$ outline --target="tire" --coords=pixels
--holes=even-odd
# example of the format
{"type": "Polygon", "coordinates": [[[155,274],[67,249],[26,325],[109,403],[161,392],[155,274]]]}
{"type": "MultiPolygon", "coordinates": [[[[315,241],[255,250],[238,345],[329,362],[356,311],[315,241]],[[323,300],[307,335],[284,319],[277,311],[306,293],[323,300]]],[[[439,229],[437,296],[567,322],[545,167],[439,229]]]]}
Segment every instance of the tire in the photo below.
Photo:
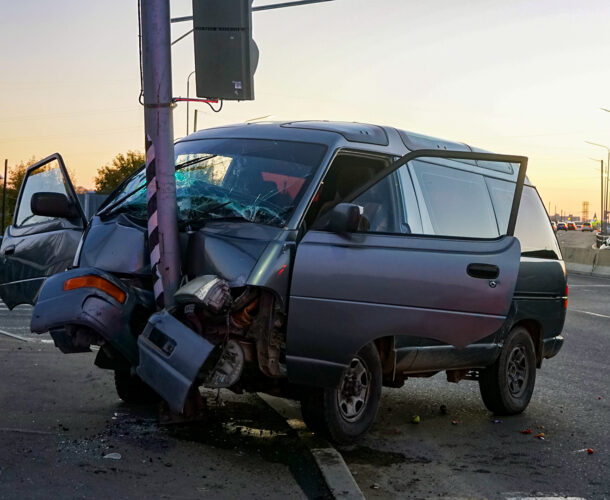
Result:
{"type": "Polygon", "coordinates": [[[522,327],[516,327],[509,334],[498,358],[494,364],[479,373],[479,387],[484,404],[492,412],[499,415],[514,415],[523,412],[529,404],[535,386],[536,370],[536,358],[534,345],[531,337],[526,329],[522,327]]]}
{"type": "Polygon", "coordinates": [[[301,400],[301,407],[304,421],[311,430],[322,435],[339,444],[349,444],[354,442],[364,435],[375,421],[381,395],[382,383],[382,375],[381,364],[378,352],[374,345],[370,344],[360,350],[350,363],[344,373],[340,382],[336,388],[309,389],[301,400]]]}
{"type": "Polygon", "coordinates": [[[160,396],[151,388],[139,378],[136,374],[132,374],[130,370],[114,370],[115,388],[120,399],[129,404],[144,405],[153,404],[160,401],[160,396]]]}

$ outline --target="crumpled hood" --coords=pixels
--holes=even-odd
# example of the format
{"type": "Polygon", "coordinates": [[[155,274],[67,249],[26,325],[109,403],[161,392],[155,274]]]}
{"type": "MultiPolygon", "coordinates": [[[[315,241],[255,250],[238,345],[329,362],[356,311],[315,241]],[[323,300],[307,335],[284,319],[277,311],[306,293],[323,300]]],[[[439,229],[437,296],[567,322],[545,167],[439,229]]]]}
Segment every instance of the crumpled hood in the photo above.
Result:
{"type": "MultiPolygon", "coordinates": [[[[208,223],[203,229],[180,235],[180,241],[183,253],[182,259],[186,274],[191,277],[207,274],[215,274],[228,281],[231,286],[241,286],[247,283],[250,276],[257,263],[271,242],[277,239],[283,230],[276,227],[239,221],[220,221],[208,223]]],[[[136,224],[122,214],[110,220],[104,222],[98,217],[94,218],[83,243],[79,261],[80,267],[92,267],[116,274],[138,276],[151,275],[146,229],[136,224]]]]}
{"type": "Polygon", "coordinates": [[[207,224],[204,228],[189,234],[188,243],[184,265],[190,278],[210,274],[217,275],[228,281],[230,286],[242,286],[248,282],[254,268],[270,243],[278,237],[282,230],[276,227],[244,222],[215,222],[207,224]]]}

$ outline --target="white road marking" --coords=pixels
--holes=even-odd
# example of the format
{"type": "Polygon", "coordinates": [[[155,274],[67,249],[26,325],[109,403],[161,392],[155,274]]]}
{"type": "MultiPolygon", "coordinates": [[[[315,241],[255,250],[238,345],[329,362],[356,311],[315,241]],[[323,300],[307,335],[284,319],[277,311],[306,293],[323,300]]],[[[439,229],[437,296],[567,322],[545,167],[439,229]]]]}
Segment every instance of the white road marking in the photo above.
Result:
{"type": "MultiPolygon", "coordinates": [[[[312,455],[334,498],[344,500],[366,500],[364,496],[342,456],[331,444],[318,437],[315,444],[309,439],[305,438],[304,443],[312,455]]],[[[281,416],[285,419],[289,426],[296,430],[303,439],[302,433],[307,434],[305,425],[301,418],[300,412],[292,405],[285,400],[261,393],[256,393],[259,397],[281,416]]]]}
{"type": "Polygon", "coordinates": [[[610,287],[610,284],[606,284],[598,285],[600,284],[595,285],[589,284],[570,284],[568,283],[569,288],[580,287],[588,288],[595,287],[610,287]]]}
{"type": "Polygon", "coordinates": [[[0,330],[0,335],[3,335],[20,340],[24,342],[31,342],[31,340],[25,338],[18,335],[13,334],[9,332],[3,331],[5,330],[0,330]]]}
{"type": "Polygon", "coordinates": [[[573,309],[569,309],[569,311],[574,312],[583,313],[581,314],[586,314],[594,316],[599,317],[610,319],[610,316],[608,315],[601,314],[592,312],[585,311],[573,309]]]}
{"type": "Polygon", "coordinates": [[[44,435],[53,435],[56,433],[52,432],[44,431],[29,429],[11,428],[7,428],[3,427],[1,429],[0,427],[0,432],[19,433],[33,434],[44,435]]]}
{"type": "Polygon", "coordinates": [[[585,498],[581,497],[554,496],[545,496],[541,497],[506,497],[506,500],[553,500],[557,499],[570,500],[586,500],[585,498]]]}

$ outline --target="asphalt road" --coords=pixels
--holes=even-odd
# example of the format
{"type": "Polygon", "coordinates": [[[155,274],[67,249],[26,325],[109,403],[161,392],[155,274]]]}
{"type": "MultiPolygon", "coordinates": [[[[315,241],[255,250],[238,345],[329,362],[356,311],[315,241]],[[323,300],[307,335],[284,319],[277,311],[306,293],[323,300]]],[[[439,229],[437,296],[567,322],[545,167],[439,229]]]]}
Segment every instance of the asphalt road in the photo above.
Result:
{"type": "MultiPolygon", "coordinates": [[[[234,396],[223,392],[221,404],[212,400],[207,423],[189,427],[159,428],[154,409],[124,406],[116,397],[110,374],[92,366],[93,355],[61,355],[45,337],[27,333],[30,308],[21,307],[10,313],[0,304],[0,359],[4,378],[0,386],[0,498],[110,498],[324,498],[329,496],[317,468],[293,431],[255,396],[234,396]],[[121,460],[103,459],[109,453],[121,453],[121,460]],[[16,334],[27,341],[13,339],[1,333],[16,334]]],[[[377,424],[358,446],[339,449],[367,498],[503,498],[537,496],[568,496],[592,499],[610,498],[609,378],[610,330],[610,280],[573,275],[569,277],[570,295],[564,347],[555,359],[546,360],[538,374],[536,390],[528,410],[519,416],[496,420],[482,404],[476,383],[448,384],[442,374],[428,379],[410,379],[403,389],[385,389],[377,424]],[[415,414],[421,418],[421,424],[410,423],[415,414]],[[440,405],[446,405],[449,414],[441,414],[440,405]],[[520,434],[523,429],[532,429],[533,434],[520,434]],[[533,437],[542,431],[544,440],[533,437]]]]}
{"type": "Polygon", "coordinates": [[[561,230],[556,233],[560,246],[580,247],[582,248],[589,247],[593,246],[596,240],[597,232],[568,231],[561,230]]]}
{"type": "Polygon", "coordinates": [[[610,498],[610,382],[610,280],[574,275],[569,276],[570,295],[567,319],[564,329],[565,345],[556,357],[545,361],[537,374],[536,388],[530,405],[523,415],[498,419],[486,410],[481,400],[476,382],[463,381],[456,385],[446,382],[443,373],[428,379],[411,379],[399,390],[385,390],[376,426],[357,448],[341,451],[361,488],[369,498],[421,498],[442,496],[476,498],[497,498],[537,496],[573,496],[591,499],[610,498]],[[420,416],[421,424],[410,423],[414,415],[420,416]],[[441,414],[440,405],[447,406],[448,415],[441,414]],[[533,437],[542,431],[545,435],[543,440],[533,437]],[[524,429],[531,429],[533,434],[520,434],[524,429]],[[587,448],[593,448],[594,454],[587,454],[587,448]]]}

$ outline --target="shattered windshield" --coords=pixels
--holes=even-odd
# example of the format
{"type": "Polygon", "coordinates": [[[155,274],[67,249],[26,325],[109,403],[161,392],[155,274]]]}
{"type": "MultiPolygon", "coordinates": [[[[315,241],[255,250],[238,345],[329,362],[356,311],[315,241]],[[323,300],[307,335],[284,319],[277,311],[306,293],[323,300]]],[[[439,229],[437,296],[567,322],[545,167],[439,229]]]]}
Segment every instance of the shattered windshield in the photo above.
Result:
{"type": "MultiPolygon", "coordinates": [[[[176,187],[179,223],[183,227],[197,227],[210,220],[233,219],[272,225],[280,227],[286,223],[304,192],[327,149],[325,145],[296,142],[250,139],[206,139],[179,143],[175,145],[176,187]]],[[[108,205],[108,213],[122,212],[135,219],[147,220],[147,212],[145,183],[146,179],[145,169],[135,175],[114,197],[116,201],[108,205]]]]}

